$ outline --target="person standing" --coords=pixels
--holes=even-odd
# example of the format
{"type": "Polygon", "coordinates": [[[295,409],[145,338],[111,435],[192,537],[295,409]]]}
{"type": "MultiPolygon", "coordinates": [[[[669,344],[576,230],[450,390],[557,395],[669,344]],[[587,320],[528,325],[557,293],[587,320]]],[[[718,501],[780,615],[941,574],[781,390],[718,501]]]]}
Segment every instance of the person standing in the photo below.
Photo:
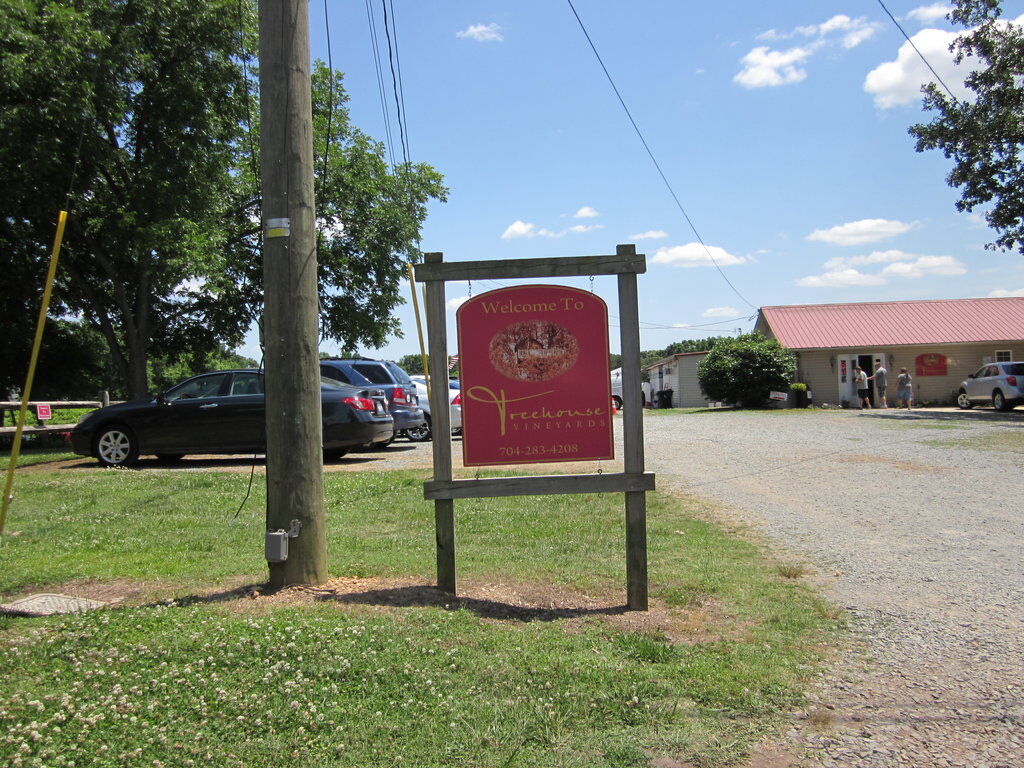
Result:
{"type": "Polygon", "coordinates": [[[872,379],[875,383],[875,387],[878,397],[876,405],[884,409],[887,408],[886,392],[887,380],[887,370],[883,367],[881,362],[875,361],[875,374],[867,378],[870,382],[872,379]]]}
{"type": "Polygon", "coordinates": [[[906,368],[902,367],[897,378],[896,405],[897,408],[904,406],[909,410],[911,409],[912,391],[912,379],[906,368]]]}
{"type": "Polygon", "coordinates": [[[854,379],[859,401],[859,405],[860,409],[871,408],[869,397],[869,391],[868,378],[866,373],[859,365],[855,365],[854,370],[854,379]]]}

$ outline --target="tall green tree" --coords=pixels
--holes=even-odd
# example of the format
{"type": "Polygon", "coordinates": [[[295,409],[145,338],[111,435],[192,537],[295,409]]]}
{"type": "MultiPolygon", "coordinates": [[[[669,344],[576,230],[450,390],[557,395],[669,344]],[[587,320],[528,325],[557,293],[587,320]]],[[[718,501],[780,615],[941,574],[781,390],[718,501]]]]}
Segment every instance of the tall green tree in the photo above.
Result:
{"type": "Polygon", "coordinates": [[[1024,147],[1024,28],[1001,19],[1000,0],[955,0],[949,19],[969,29],[950,46],[958,64],[968,60],[977,67],[964,79],[973,96],[963,100],[951,98],[933,82],[923,88],[925,109],[938,113],[931,122],[914,125],[908,130],[916,139],[917,152],[939,148],[954,164],[946,180],[953,187],[962,188],[961,198],[955,204],[958,211],[971,211],[980,206],[984,208],[986,221],[998,236],[987,248],[1024,251],[1024,165],[1021,160],[1024,147]]]}
{"type": "MultiPolygon", "coordinates": [[[[446,201],[447,191],[441,174],[427,163],[388,164],[385,146],[351,124],[342,72],[330,70],[323,61],[315,61],[311,74],[314,153],[314,187],[318,229],[317,248],[320,297],[320,331],[323,342],[335,341],[345,357],[361,347],[381,347],[393,336],[401,336],[401,325],[394,312],[406,299],[400,294],[408,263],[420,261],[419,238],[430,200],[446,201]]],[[[259,252],[258,228],[246,225],[228,239],[232,251],[230,272],[232,281],[243,286],[262,286],[262,259],[259,252]]],[[[253,123],[251,134],[240,148],[245,158],[238,164],[238,207],[259,216],[258,149],[258,124],[253,123]]],[[[253,317],[261,312],[262,294],[249,290],[245,298],[253,317]]],[[[252,120],[259,112],[252,106],[252,120]]]]}
{"type": "MultiPolygon", "coordinates": [[[[79,315],[102,334],[130,397],[146,395],[151,357],[169,365],[235,346],[262,309],[258,163],[258,96],[251,66],[255,49],[255,6],[248,0],[77,0],[5,0],[0,25],[0,161],[7,177],[0,187],[0,247],[27,268],[29,278],[20,283],[34,300],[41,289],[56,213],[71,188],[69,223],[52,306],[54,314],[79,315]]],[[[446,197],[440,174],[423,163],[388,169],[382,145],[350,125],[341,77],[318,62],[313,81],[314,130],[323,336],[349,348],[382,345],[399,327],[394,315],[405,261],[418,259],[417,241],[429,199],[446,197]]]]}
{"type": "Polygon", "coordinates": [[[241,36],[237,0],[77,0],[6,0],[0,19],[0,162],[7,178],[0,189],[0,248],[43,274],[57,210],[64,206],[68,189],[70,214],[54,296],[55,312],[79,314],[102,334],[129,393],[134,398],[147,392],[147,361],[152,353],[168,354],[239,339],[247,325],[232,298],[236,287],[225,277],[225,220],[243,213],[229,210],[238,145],[243,129],[243,89],[239,60],[241,36]]]}

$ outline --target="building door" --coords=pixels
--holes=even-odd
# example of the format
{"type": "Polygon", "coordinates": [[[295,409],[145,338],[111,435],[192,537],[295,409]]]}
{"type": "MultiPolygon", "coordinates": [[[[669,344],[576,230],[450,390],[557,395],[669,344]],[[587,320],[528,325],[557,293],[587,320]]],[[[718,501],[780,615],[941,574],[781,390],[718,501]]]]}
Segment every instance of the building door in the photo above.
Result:
{"type": "MultiPolygon", "coordinates": [[[[872,376],[874,369],[873,362],[875,357],[871,354],[859,354],[856,359],[858,364],[867,376],[872,376]]],[[[872,407],[877,407],[875,401],[876,395],[873,381],[868,381],[868,399],[872,407]]]]}

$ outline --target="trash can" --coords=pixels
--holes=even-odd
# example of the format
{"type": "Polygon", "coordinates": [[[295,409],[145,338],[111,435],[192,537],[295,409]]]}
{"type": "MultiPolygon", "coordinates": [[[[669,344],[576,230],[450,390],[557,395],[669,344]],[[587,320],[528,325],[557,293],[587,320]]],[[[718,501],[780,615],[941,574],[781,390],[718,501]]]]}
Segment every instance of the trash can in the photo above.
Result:
{"type": "Polygon", "coordinates": [[[664,389],[666,390],[661,390],[656,393],[658,408],[672,408],[672,401],[673,389],[664,389]]]}

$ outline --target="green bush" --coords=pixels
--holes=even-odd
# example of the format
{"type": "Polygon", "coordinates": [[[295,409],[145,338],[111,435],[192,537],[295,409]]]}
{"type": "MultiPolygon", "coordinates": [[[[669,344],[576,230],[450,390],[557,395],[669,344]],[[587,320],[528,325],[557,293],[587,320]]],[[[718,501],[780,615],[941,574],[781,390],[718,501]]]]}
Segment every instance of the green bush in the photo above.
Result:
{"type": "Polygon", "coordinates": [[[808,388],[806,384],[801,382],[795,382],[790,385],[790,390],[795,393],[800,392],[806,392],[808,388]]]}
{"type": "Polygon", "coordinates": [[[719,343],[707,354],[698,366],[698,379],[703,392],[710,399],[754,408],[763,404],[771,391],[788,389],[796,370],[796,362],[794,354],[780,345],[777,341],[767,339],[757,333],[743,335],[719,343]]]}

